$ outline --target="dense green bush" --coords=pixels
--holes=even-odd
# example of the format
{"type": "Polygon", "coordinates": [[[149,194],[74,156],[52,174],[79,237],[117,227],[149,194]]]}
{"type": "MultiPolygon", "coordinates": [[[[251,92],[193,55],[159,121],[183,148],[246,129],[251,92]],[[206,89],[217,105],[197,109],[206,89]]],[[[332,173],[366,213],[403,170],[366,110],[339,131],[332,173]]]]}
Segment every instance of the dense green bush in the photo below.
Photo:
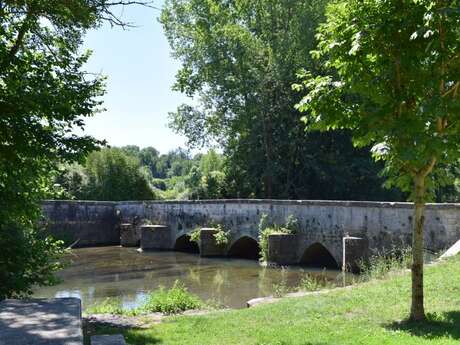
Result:
{"type": "Polygon", "coordinates": [[[131,309],[124,308],[119,298],[109,298],[86,309],[85,314],[109,314],[133,316],[157,312],[165,314],[176,314],[188,310],[200,309],[206,307],[206,304],[195,295],[190,293],[185,286],[185,285],[178,281],[175,281],[174,285],[169,289],[162,287],[148,294],[145,301],[138,307],[131,309]]]}
{"type": "Polygon", "coordinates": [[[161,287],[157,290],[150,293],[147,298],[146,302],[139,308],[139,311],[144,313],[153,312],[160,312],[166,314],[173,314],[182,312],[188,310],[199,309],[204,306],[203,302],[196,296],[190,293],[184,285],[178,281],[176,281],[171,289],[166,289],[161,287]]]}
{"type": "Polygon", "coordinates": [[[9,219],[0,222],[0,300],[7,298],[21,298],[32,294],[32,289],[33,285],[40,285],[45,286],[55,284],[58,280],[53,274],[63,266],[59,260],[64,253],[62,242],[54,240],[45,234],[44,228],[38,226],[33,221],[23,222],[19,220],[12,221],[11,214],[9,219]]]}

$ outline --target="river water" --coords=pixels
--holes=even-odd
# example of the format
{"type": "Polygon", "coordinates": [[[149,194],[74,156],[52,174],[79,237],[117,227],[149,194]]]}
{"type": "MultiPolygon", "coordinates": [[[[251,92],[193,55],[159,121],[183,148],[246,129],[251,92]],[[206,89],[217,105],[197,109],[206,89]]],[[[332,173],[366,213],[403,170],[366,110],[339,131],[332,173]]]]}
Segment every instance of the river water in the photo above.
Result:
{"type": "Polygon", "coordinates": [[[147,292],[162,286],[170,287],[179,279],[190,291],[206,301],[210,301],[232,308],[244,308],[248,299],[273,295],[278,284],[284,284],[289,287],[297,287],[304,276],[309,274],[335,285],[343,285],[343,277],[340,271],[300,267],[274,268],[262,267],[257,261],[240,259],[216,258],[202,258],[195,254],[175,252],[146,252],[140,253],[134,248],[116,247],[81,248],[73,250],[68,256],[69,266],[58,274],[62,281],[57,286],[40,288],[35,291],[34,297],[40,298],[63,297],[80,297],[84,308],[102,301],[108,297],[118,297],[126,308],[133,307],[141,303],[147,292]]]}

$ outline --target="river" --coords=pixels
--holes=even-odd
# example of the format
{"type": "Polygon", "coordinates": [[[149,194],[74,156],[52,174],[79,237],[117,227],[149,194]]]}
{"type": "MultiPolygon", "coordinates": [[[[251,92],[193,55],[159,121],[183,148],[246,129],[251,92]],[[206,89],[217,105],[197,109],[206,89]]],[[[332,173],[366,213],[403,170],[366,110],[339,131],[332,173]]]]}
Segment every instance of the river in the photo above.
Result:
{"type": "Polygon", "coordinates": [[[178,252],[146,252],[140,253],[134,248],[114,247],[81,248],[72,250],[66,258],[68,266],[58,274],[61,283],[54,286],[35,289],[34,297],[40,298],[63,297],[80,297],[84,308],[102,301],[108,297],[118,297],[124,306],[129,308],[140,304],[148,292],[161,286],[171,287],[177,279],[185,285],[189,291],[197,295],[202,299],[232,308],[244,308],[249,299],[272,295],[279,283],[291,288],[298,286],[302,278],[309,274],[335,285],[342,285],[343,276],[340,271],[299,267],[275,268],[263,267],[256,261],[252,260],[221,258],[202,258],[198,255],[178,252]]]}

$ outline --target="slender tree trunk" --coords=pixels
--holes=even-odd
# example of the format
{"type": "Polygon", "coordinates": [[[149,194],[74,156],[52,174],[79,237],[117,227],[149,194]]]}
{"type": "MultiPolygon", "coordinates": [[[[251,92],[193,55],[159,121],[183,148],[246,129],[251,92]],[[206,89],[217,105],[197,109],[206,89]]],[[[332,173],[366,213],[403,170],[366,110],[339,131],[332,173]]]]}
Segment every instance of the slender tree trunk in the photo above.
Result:
{"type": "Polygon", "coordinates": [[[414,210],[415,217],[412,240],[412,254],[413,258],[412,265],[412,302],[410,319],[416,321],[425,320],[424,302],[423,279],[423,254],[425,206],[425,183],[426,175],[420,174],[415,176],[415,212],[414,210]]]}

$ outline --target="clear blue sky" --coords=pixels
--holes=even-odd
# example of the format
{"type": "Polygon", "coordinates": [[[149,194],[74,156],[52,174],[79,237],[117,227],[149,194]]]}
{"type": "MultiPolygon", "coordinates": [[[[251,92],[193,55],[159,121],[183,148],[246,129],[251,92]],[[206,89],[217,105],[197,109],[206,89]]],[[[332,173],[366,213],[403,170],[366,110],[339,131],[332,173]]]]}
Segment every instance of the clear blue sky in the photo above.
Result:
{"type": "MultiPolygon", "coordinates": [[[[111,146],[119,146],[133,144],[141,147],[152,146],[164,153],[180,146],[185,147],[185,139],[173,133],[167,126],[167,115],[169,111],[174,111],[179,104],[190,101],[185,96],[171,90],[179,63],[170,57],[170,49],[160,24],[157,19],[161,12],[157,10],[135,6],[125,7],[123,14],[121,8],[117,10],[125,20],[136,23],[139,27],[124,31],[120,28],[111,28],[108,24],[87,34],[85,42],[85,47],[93,50],[93,54],[87,66],[87,71],[101,73],[107,76],[107,92],[104,98],[106,113],[97,114],[94,118],[88,119],[85,132],[101,139],[106,139],[111,146]]],[[[154,4],[161,8],[163,1],[157,0],[154,4]]]]}

